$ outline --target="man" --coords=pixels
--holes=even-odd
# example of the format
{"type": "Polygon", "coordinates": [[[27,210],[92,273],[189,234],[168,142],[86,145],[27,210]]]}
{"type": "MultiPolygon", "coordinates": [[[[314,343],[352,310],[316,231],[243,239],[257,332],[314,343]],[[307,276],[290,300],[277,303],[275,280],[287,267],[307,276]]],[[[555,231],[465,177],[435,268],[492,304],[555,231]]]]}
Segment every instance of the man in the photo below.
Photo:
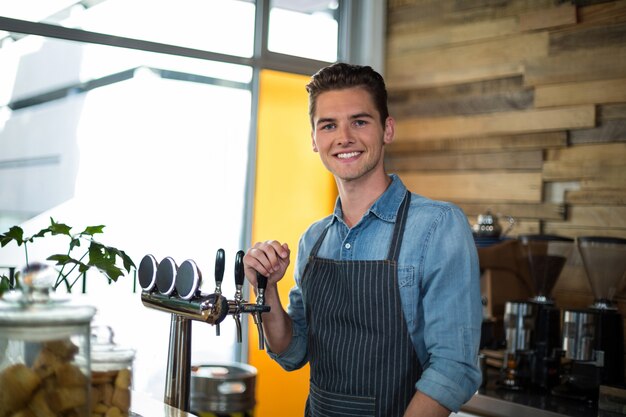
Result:
{"type": "Polygon", "coordinates": [[[306,408],[306,416],[448,416],[470,398],[480,384],[477,356],[480,335],[481,309],[477,255],[467,220],[461,210],[448,203],[433,201],[408,191],[397,176],[386,174],[383,163],[385,145],[393,141],[395,123],[387,109],[387,95],[383,78],[369,67],[338,63],[318,71],[307,85],[313,149],[336,180],[339,194],[333,214],[313,224],[301,237],[295,273],[296,286],[290,291],[288,312],[282,307],[276,284],[283,277],[290,262],[290,250],[287,244],[274,241],[256,243],[244,256],[245,273],[252,285],[256,285],[256,272],[269,277],[264,299],[272,307],[263,322],[269,353],[285,370],[298,369],[308,361],[311,367],[310,390],[306,408]]]}

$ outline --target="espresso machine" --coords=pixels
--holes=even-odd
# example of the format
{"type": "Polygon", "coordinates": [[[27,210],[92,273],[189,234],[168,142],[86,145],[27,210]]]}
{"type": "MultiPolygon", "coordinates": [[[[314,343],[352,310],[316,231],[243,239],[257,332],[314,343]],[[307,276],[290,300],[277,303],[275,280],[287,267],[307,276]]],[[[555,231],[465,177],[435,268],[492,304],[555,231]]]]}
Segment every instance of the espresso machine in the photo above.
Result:
{"type": "Polygon", "coordinates": [[[559,367],[561,355],[560,324],[560,312],[551,297],[551,293],[573,247],[574,239],[553,235],[520,235],[518,239],[521,272],[529,277],[534,296],[526,300],[510,301],[505,304],[504,320],[505,336],[507,346],[501,371],[500,385],[508,389],[519,390],[532,387],[545,392],[559,383],[559,367]]]}
{"type": "Polygon", "coordinates": [[[564,376],[564,383],[554,388],[553,393],[557,395],[589,401],[595,401],[598,397],[599,385],[619,386],[624,384],[624,351],[623,318],[613,301],[615,294],[622,288],[626,274],[626,239],[607,237],[578,237],[577,244],[594,298],[593,304],[585,309],[573,309],[565,310],[563,316],[563,349],[569,364],[564,376]]]}
{"type": "Polygon", "coordinates": [[[242,330],[241,319],[243,314],[252,314],[259,333],[259,349],[264,349],[264,337],[262,325],[262,314],[270,311],[270,306],[264,304],[264,295],[268,278],[257,273],[257,303],[249,303],[243,299],[244,272],[243,261],[244,251],[236,252],[234,272],[236,291],[232,300],[227,299],[222,293],[221,288],[225,266],[225,254],[223,249],[219,249],[216,255],[215,272],[216,289],[213,293],[201,293],[202,275],[196,263],[190,259],[178,266],[172,257],[166,257],[159,262],[151,255],[144,256],[138,268],[138,279],[142,289],[141,300],[144,306],[171,314],[170,334],[164,398],[164,402],[183,411],[190,411],[191,349],[192,328],[191,319],[216,326],[216,335],[220,333],[220,324],[229,314],[234,318],[237,329],[237,341],[242,342],[242,330]]]}

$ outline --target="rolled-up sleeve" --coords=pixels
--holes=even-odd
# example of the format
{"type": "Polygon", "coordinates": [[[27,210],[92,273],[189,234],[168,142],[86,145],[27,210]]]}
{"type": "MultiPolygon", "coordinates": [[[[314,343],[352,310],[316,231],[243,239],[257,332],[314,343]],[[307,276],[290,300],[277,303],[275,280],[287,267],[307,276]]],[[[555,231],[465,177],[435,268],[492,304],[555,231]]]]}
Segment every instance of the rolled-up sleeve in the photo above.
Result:
{"type": "Polygon", "coordinates": [[[289,296],[289,304],[287,308],[287,313],[291,317],[293,330],[292,339],[287,349],[279,354],[274,353],[268,347],[267,351],[270,357],[276,361],[282,368],[288,371],[299,369],[308,362],[307,335],[307,327],[305,313],[304,303],[300,286],[301,278],[308,255],[304,255],[303,239],[301,239],[299,244],[298,257],[296,264],[296,270],[294,276],[296,284],[290,291],[289,296]]]}
{"type": "Polygon", "coordinates": [[[481,375],[477,362],[482,317],[478,261],[475,246],[467,220],[462,211],[455,206],[449,205],[435,218],[427,234],[424,249],[419,289],[421,301],[418,306],[422,320],[421,339],[423,343],[422,348],[426,349],[423,374],[416,384],[416,388],[452,411],[457,411],[477,390],[481,381],[481,375]]]}

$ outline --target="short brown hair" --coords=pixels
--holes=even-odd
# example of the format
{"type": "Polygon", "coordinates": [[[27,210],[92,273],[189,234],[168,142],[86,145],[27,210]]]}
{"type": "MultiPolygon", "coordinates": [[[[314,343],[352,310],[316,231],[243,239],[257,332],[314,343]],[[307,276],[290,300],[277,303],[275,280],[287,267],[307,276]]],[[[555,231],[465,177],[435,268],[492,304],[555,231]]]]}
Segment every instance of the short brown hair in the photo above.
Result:
{"type": "Polygon", "coordinates": [[[322,93],[330,91],[356,87],[364,88],[371,96],[376,108],[380,114],[381,122],[384,127],[386,119],[389,115],[387,104],[387,93],[383,77],[369,66],[365,66],[342,63],[335,63],[320,70],[312,76],[310,82],[306,85],[306,89],[309,94],[309,116],[313,127],[313,118],[316,108],[316,99],[322,93]]]}

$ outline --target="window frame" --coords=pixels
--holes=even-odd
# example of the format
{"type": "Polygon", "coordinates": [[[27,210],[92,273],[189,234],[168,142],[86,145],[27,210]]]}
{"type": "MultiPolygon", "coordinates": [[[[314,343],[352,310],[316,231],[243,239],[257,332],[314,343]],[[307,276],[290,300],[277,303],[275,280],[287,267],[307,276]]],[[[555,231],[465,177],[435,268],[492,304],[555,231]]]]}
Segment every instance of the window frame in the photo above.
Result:
{"type": "MultiPolygon", "coordinates": [[[[255,22],[253,56],[249,58],[174,45],[71,28],[45,23],[22,20],[0,16],[0,30],[15,33],[87,43],[104,45],[179,56],[248,66],[252,68],[252,78],[248,87],[251,92],[251,114],[248,145],[249,156],[256,155],[256,127],[258,123],[258,113],[260,72],[265,69],[298,74],[309,75],[332,63],[268,51],[268,31],[271,0],[255,0],[255,22]]],[[[341,0],[339,4],[338,17],[338,61],[361,63],[373,62],[373,66],[382,72],[382,48],[369,49],[367,53],[372,56],[363,56],[362,52],[349,47],[356,40],[362,39],[362,35],[373,31],[374,36],[384,36],[384,16],[377,15],[375,24],[362,19],[364,10],[384,10],[387,1],[375,0],[341,0]]],[[[240,246],[245,247],[249,244],[252,233],[252,217],[256,164],[256,158],[250,157],[247,167],[244,208],[240,246]]],[[[247,362],[248,340],[244,337],[244,343],[236,345],[235,357],[244,362],[247,362]]],[[[247,321],[244,321],[243,334],[247,334],[247,321]]]]}

